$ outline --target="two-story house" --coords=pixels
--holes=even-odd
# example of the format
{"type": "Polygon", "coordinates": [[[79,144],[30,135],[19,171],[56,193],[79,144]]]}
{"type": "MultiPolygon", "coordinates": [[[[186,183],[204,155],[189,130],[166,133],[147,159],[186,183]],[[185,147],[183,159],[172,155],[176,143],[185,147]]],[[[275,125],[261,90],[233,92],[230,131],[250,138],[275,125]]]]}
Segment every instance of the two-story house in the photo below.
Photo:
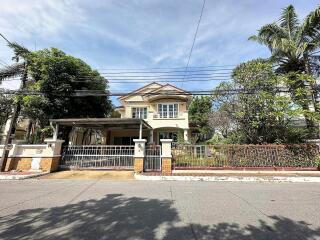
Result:
{"type": "MultiPolygon", "coordinates": [[[[192,95],[188,92],[184,90],[169,84],[164,85],[154,82],[136,90],[124,96],[118,97],[122,105],[116,109],[121,114],[121,118],[143,119],[153,129],[144,130],[143,137],[147,139],[149,143],[159,144],[159,139],[165,139],[169,138],[177,142],[179,137],[184,139],[187,142],[189,138],[189,130],[188,107],[192,99],[192,95]]],[[[125,144],[132,143],[132,139],[137,138],[137,134],[136,131],[130,131],[122,129],[112,131],[111,143],[116,144],[125,144]]]]}

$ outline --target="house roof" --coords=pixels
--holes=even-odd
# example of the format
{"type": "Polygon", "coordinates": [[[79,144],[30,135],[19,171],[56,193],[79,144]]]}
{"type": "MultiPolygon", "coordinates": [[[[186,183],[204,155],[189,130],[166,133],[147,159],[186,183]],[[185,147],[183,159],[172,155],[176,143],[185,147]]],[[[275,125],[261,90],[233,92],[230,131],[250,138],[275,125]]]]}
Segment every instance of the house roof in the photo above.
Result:
{"type": "Polygon", "coordinates": [[[137,93],[148,87],[152,85],[156,85],[155,84],[159,86],[160,89],[163,85],[160,84],[156,82],[152,82],[152,83],[146,85],[131,92],[124,96],[118,97],[119,100],[126,98],[134,94],[135,93],[137,93]]]}
{"type": "Polygon", "coordinates": [[[152,127],[146,122],[142,119],[124,118],[70,118],[68,119],[50,119],[50,122],[64,126],[88,127],[96,128],[107,127],[111,128],[112,127],[119,127],[127,129],[139,129],[141,123],[144,129],[152,129],[152,127]]]}
{"type": "MultiPolygon", "coordinates": [[[[117,99],[122,100],[133,95],[134,94],[138,93],[147,88],[151,86],[151,85],[155,85],[159,86],[155,88],[150,91],[145,93],[141,93],[141,95],[145,95],[148,96],[148,93],[156,93],[161,91],[161,89],[163,89],[167,87],[170,87],[174,89],[172,92],[176,92],[174,91],[181,93],[181,95],[187,95],[192,96],[192,93],[189,92],[175,86],[171,84],[166,83],[168,84],[163,85],[156,82],[152,82],[152,83],[146,85],[136,90],[131,92],[128,94],[124,96],[119,97],[119,98],[117,99]]],[[[168,95],[170,95],[170,92],[168,92],[168,95]]],[[[186,97],[189,98],[191,97],[186,97]]]]}
{"type": "Polygon", "coordinates": [[[150,102],[153,101],[161,99],[166,99],[171,98],[180,99],[186,101],[191,101],[192,97],[192,93],[189,92],[170,84],[166,84],[161,87],[154,90],[149,93],[151,94],[146,93],[144,97],[150,102]],[[164,88],[168,87],[172,89],[169,90],[164,88]]]}
{"type": "Polygon", "coordinates": [[[158,91],[162,91],[160,90],[162,89],[169,86],[177,90],[178,91],[192,95],[191,94],[191,93],[175,86],[171,84],[170,84],[166,83],[168,84],[163,85],[160,87],[151,91],[153,93],[158,91]]]}

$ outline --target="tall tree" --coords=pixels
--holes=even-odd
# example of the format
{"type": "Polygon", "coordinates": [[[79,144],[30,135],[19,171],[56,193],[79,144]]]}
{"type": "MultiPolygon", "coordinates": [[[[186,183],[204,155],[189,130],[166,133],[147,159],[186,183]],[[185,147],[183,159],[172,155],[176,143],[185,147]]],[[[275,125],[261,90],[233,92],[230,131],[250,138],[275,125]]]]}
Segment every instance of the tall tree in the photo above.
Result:
{"type": "Polygon", "coordinates": [[[318,61],[320,57],[317,53],[320,47],[320,6],[308,14],[302,23],[299,22],[297,15],[293,6],[291,5],[283,9],[279,21],[265,25],[258,30],[258,34],[250,37],[249,39],[255,41],[268,47],[272,54],[271,59],[275,61],[279,64],[277,70],[282,73],[293,72],[304,72],[309,74],[318,70],[318,61]]]}
{"type": "MultiPolygon", "coordinates": [[[[14,56],[12,59],[16,62],[10,66],[7,66],[1,69],[0,70],[0,85],[3,80],[10,78],[17,77],[21,77],[21,84],[20,89],[24,89],[26,85],[28,73],[27,70],[28,70],[29,60],[31,53],[28,49],[16,43],[8,41],[1,33],[0,36],[7,41],[8,45],[14,52],[14,56]]],[[[5,149],[2,154],[2,159],[1,157],[0,165],[1,171],[4,171],[9,151],[7,147],[12,141],[12,136],[14,135],[16,127],[16,123],[21,110],[21,100],[22,102],[21,96],[18,95],[15,107],[12,115],[10,124],[5,141],[5,149]]]]}
{"type": "MultiPolygon", "coordinates": [[[[49,119],[54,118],[70,118],[93,117],[107,117],[110,113],[112,109],[111,102],[107,96],[75,96],[76,90],[98,90],[104,93],[108,94],[108,87],[107,80],[83,61],[77,58],[68,55],[57,49],[53,48],[39,51],[33,53],[29,70],[32,79],[27,86],[27,90],[41,92],[41,95],[36,96],[32,95],[23,97],[23,103],[24,105],[23,114],[31,119],[38,124],[42,128],[48,125],[49,119]]],[[[64,132],[64,139],[68,141],[68,134],[71,129],[67,128],[64,132]]]]}
{"type": "MultiPolygon", "coordinates": [[[[319,64],[320,56],[318,55],[320,47],[320,6],[308,14],[302,23],[300,23],[294,8],[291,4],[289,6],[283,9],[279,21],[265,25],[258,30],[258,34],[248,38],[268,47],[271,52],[271,59],[276,65],[277,72],[284,73],[291,73],[289,76],[290,80],[287,82],[293,99],[299,104],[304,103],[300,106],[307,112],[310,108],[310,104],[313,105],[315,110],[319,112],[320,108],[317,98],[318,90],[319,89],[315,81],[305,81],[305,77],[299,78],[302,74],[315,75],[319,75],[319,64]],[[302,89],[303,94],[300,93],[302,89]]],[[[307,124],[311,129],[314,125],[314,121],[307,115],[305,115],[307,124]]]]}
{"type": "Polygon", "coordinates": [[[218,87],[213,99],[217,108],[225,113],[235,123],[234,127],[245,143],[251,143],[255,144],[279,142],[290,142],[299,141],[299,139],[292,135],[292,128],[290,128],[290,118],[296,116],[300,113],[300,109],[293,106],[290,97],[281,95],[277,87],[282,84],[283,78],[276,75],[273,70],[271,64],[266,61],[258,59],[241,64],[234,69],[233,74],[233,82],[221,83],[218,87]],[[234,89],[241,89],[235,94],[234,89]]]}
{"type": "Polygon", "coordinates": [[[212,101],[210,97],[206,96],[202,96],[200,97],[196,96],[192,101],[190,105],[188,110],[189,114],[189,118],[192,125],[196,126],[199,131],[199,140],[206,140],[209,136],[206,135],[210,135],[211,129],[208,123],[210,112],[211,114],[212,102],[212,101]]]}

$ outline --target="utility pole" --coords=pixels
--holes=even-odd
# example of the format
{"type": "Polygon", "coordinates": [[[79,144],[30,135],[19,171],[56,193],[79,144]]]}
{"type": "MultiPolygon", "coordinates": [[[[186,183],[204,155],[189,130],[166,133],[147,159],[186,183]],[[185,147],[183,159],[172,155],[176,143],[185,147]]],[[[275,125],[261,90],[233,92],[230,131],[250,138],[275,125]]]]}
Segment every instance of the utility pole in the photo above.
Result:
{"type": "MultiPolygon", "coordinates": [[[[21,110],[21,98],[22,97],[18,96],[18,100],[13,113],[9,127],[6,137],[6,138],[2,155],[2,159],[1,157],[0,162],[1,171],[5,171],[5,169],[10,149],[11,148],[9,148],[12,143],[14,136],[16,128],[17,121],[21,110]]],[[[20,90],[22,90],[25,88],[27,79],[27,72],[26,63],[24,63],[24,71],[21,77],[21,83],[20,90]]],[[[1,33],[0,36],[3,38],[10,44],[10,40],[9,42],[1,33]]]]}

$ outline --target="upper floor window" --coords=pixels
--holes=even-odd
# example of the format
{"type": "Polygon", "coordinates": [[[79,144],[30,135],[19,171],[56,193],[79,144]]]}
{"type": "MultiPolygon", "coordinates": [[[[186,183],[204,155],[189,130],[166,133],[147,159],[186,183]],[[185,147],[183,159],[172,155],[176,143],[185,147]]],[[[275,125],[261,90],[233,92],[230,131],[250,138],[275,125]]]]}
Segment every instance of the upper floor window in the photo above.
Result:
{"type": "Polygon", "coordinates": [[[145,107],[138,107],[136,108],[132,108],[132,118],[146,119],[147,117],[147,108],[145,107]]]}
{"type": "Polygon", "coordinates": [[[178,104],[174,103],[176,104],[158,104],[158,112],[159,118],[177,118],[178,116],[178,104]]]}

